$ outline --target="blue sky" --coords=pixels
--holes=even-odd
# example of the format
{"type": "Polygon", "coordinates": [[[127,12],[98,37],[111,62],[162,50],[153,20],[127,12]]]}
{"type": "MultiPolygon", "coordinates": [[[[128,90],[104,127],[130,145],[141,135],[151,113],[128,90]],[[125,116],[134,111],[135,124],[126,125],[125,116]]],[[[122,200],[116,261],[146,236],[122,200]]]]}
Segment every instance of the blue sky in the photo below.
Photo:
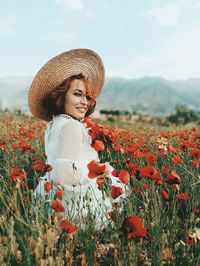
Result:
{"type": "Polygon", "coordinates": [[[28,76],[34,76],[41,66],[52,57],[64,51],[75,48],[90,48],[100,54],[105,64],[106,76],[110,77],[119,76],[127,78],[139,78],[145,76],[160,76],[173,80],[200,77],[200,0],[100,0],[36,0],[32,1],[22,0],[0,0],[0,77],[13,75],[28,76]]]}

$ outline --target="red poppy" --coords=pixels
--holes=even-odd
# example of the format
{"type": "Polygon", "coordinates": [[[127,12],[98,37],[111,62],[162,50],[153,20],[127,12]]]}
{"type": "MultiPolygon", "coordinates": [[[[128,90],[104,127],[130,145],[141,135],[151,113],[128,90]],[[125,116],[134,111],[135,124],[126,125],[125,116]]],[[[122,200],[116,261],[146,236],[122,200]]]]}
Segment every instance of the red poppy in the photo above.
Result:
{"type": "Polygon", "coordinates": [[[120,170],[119,179],[121,182],[127,185],[130,183],[130,176],[128,171],[126,170],[120,170]]]}
{"type": "Polygon", "coordinates": [[[106,165],[98,162],[94,160],[92,160],[87,166],[89,170],[88,177],[93,179],[94,178],[95,178],[100,175],[104,174],[106,167],[106,165]]]}
{"type": "Polygon", "coordinates": [[[65,232],[69,234],[75,233],[79,228],[80,227],[75,226],[68,221],[67,220],[63,220],[60,224],[61,229],[65,232]]]}
{"type": "Polygon", "coordinates": [[[171,162],[175,165],[180,164],[182,164],[183,161],[181,157],[177,155],[176,154],[173,158],[173,162],[171,162]]]}
{"type": "Polygon", "coordinates": [[[37,163],[33,165],[33,170],[36,171],[42,171],[42,165],[37,163]]]}
{"type": "Polygon", "coordinates": [[[3,150],[8,149],[8,145],[4,144],[1,144],[3,145],[0,145],[0,149],[3,150]]]}
{"type": "Polygon", "coordinates": [[[65,210],[63,205],[57,200],[53,200],[52,205],[53,210],[56,212],[64,212],[65,210]]]}
{"type": "Polygon", "coordinates": [[[23,180],[21,179],[25,179],[27,175],[25,171],[23,169],[19,168],[13,168],[10,172],[12,178],[15,182],[17,179],[23,180]]]}
{"type": "Polygon", "coordinates": [[[162,166],[162,169],[161,170],[166,173],[170,172],[169,171],[169,168],[165,167],[167,166],[162,166]]]}
{"type": "Polygon", "coordinates": [[[167,176],[167,183],[172,184],[181,184],[181,178],[180,177],[175,170],[172,170],[171,173],[170,172],[167,176]]]}
{"type": "Polygon", "coordinates": [[[162,197],[165,201],[169,201],[169,195],[164,189],[161,193],[162,197]]]}
{"type": "Polygon", "coordinates": [[[133,187],[131,188],[134,193],[138,194],[142,192],[142,189],[137,187],[133,187]]]}
{"type": "Polygon", "coordinates": [[[193,165],[197,167],[200,167],[200,160],[196,159],[193,159],[192,162],[193,165]]]}
{"type": "Polygon", "coordinates": [[[197,157],[195,158],[200,158],[200,150],[196,148],[193,148],[190,152],[191,157],[193,158],[197,157]]]}
{"type": "Polygon", "coordinates": [[[160,174],[154,167],[150,166],[145,166],[147,167],[144,167],[140,169],[140,173],[141,177],[146,177],[156,182],[159,182],[160,180],[160,174]]]}
{"type": "Polygon", "coordinates": [[[100,140],[96,140],[93,146],[94,148],[97,152],[102,151],[106,148],[105,147],[104,143],[100,140]]]}
{"type": "Polygon", "coordinates": [[[155,163],[157,160],[157,156],[149,153],[147,153],[146,156],[146,160],[147,162],[151,162],[155,163]]]}
{"type": "Polygon", "coordinates": [[[113,199],[115,199],[121,195],[123,194],[123,189],[121,187],[113,186],[111,188],[111,195],[113,199]]]}
{"type": "Polygon", "coordinates": [[[139,150],[135,150],[132,155],[132,158],[144,158],[145,156],[145,154],[139,150]]]}
{"type": "Polygon", "coordinates": [[[53,186],[52,182],[45,182],[44,184],[44,188],[46,192],[49,192],[53,187],[53,186]]]}
{"type": "Polygon", "coordinates": [[[138,217],[136,216],[132,216],[128,218],[127,218],[123,221],[122,228],[123,230],[124,228],[127,235],[126,235],[128,239],[130,239],[136,237],[145,237],[147,233],[147,231],[142,220],[138,217]]]}
{"type": "Polygon", "coordinates": [[[177,196],[177,199],[184,201],[187,201],[188,200],[188,196],[187,193],[183,193],[181,194],[177,194],[176,198],[177,196]]]}
{"type": "Polygon", "coordinates": [[[65,193],[64,190],[59,190],[56,192],[56,196],[58,199],[62,199],[65,193]]]}
{"type": "Polygon", "coordinates": [[[53,168],[52,165],[48,164],[45,164],[42,168],[43,173],[44,172],[48,172],[52,171],[53,168]]]}
{"type": "Polygon", "coordinates": [[[91,119],[93,118],[87,117],[83,119],[82,122],[83,123],[85,123],[87,128],[92,128],[90,127],[94,126],[94,121],[91,119]]]}
{"type": "Polygon", "coordinates": [[[117,177],[119,177],[120,171],[121,170],[115,169],[110,173],[114,176],[117,177]]]}
{"type": "Polygon", "coordinates": [[[173,147],[171,145],[167,145],[167,147],[168,151],[173,153],[177,153],[177,150],[173,147]]]}
{"type": "Polygon", "coordinates": [[[120,144],[116,143],[114,147],[114,150],[117,152],[121,152],[119,153],[124,154],[125,152],[124,146],[123,148],[120,144]]]}

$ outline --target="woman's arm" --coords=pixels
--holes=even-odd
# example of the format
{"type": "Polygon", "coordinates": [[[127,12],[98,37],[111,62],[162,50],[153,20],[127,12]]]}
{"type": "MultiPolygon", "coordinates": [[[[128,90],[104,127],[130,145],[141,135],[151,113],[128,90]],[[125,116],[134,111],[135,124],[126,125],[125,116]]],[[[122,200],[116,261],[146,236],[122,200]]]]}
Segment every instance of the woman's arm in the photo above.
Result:
{"type": "Polygon", "coordinates": [[[71,187],[81,184],[83,178],[83,174],[81,169],[77,165],[79,158],[83,140],[83,136],[81,126],[79,122],[71,119],[63,126],[58,135],[58,143],[56,157],[55,161],[53,165],[53,169],[51,173],[51,177],[54,182],[63,185],[71,187]]]}

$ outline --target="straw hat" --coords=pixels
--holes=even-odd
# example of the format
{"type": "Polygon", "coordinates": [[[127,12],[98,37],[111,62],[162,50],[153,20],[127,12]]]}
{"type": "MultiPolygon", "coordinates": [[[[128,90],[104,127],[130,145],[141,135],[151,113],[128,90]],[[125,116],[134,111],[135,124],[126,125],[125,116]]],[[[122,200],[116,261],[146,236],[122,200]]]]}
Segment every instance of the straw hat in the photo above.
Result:
{"type": "Polygon", "coordinates": [[[46,96],[51,92],[60,84],[69,77],[77,74],[81,73],[88,79],[92,86],[96,95],[98,96],[102,89],[104,83],[105,75],[104,66],[100,56],[93,51],[88,49],[75,49],[68,51],[64,52],[49,60],[39,71],[36,75],[31,84],[28,96],[28,102],[30,110],[32,115],[43,120],[50,121],[52,118],[51,114],[48,110],[43,107],[42,103],[46,96]]]}

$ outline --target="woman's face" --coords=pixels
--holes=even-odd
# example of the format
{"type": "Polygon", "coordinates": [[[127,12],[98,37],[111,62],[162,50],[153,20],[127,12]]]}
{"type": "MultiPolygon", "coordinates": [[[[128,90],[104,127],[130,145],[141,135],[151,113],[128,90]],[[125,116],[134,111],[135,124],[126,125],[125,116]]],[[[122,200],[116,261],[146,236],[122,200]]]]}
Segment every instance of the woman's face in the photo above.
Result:
{"type": "Polygon", "coordinates": [[[86,89],[85,84],[83,80],[76,79],[72,81],[68,90],[66,93],[65,98],[64,108],[65,114],[67,114],[79,120],[85,117],[85,115],[88,110],[88,101],[85,95],[86,95],[86,89]]]}

